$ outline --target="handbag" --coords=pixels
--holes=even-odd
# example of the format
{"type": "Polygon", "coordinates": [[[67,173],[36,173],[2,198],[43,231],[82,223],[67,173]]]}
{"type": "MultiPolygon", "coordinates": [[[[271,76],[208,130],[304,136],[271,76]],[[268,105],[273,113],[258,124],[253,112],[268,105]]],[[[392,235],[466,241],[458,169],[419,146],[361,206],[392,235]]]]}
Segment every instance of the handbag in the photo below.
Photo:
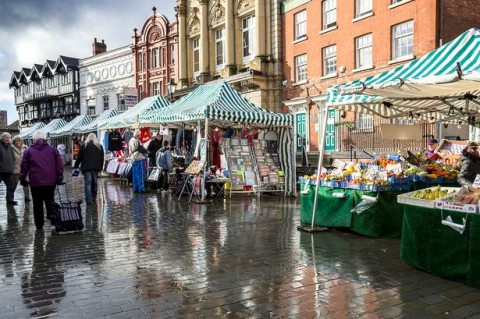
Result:
{"type": "Polygon", "coordinates": [[[157,167],[156,167],[154,168],[153,168],[147,179],[148,181],[153,182],[157,182],[158,180],[161,169],[157,167]]]}

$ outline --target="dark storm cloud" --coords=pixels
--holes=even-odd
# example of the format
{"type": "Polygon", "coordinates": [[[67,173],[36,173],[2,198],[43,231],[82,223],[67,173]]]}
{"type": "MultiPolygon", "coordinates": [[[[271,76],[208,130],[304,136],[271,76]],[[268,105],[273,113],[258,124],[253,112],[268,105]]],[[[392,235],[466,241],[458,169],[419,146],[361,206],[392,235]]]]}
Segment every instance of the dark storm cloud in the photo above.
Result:
{"type": "Polygon", "coordinates": [[[6,27],[10,28],[14,26],[22,27],[42,24],[53,21],[66,22],[74,22],[78,16],[80,8],[92,1],[77,1],[55,0],[42,1],[36,0],[5,0],[0,2],[0,27],[6,27]]]}

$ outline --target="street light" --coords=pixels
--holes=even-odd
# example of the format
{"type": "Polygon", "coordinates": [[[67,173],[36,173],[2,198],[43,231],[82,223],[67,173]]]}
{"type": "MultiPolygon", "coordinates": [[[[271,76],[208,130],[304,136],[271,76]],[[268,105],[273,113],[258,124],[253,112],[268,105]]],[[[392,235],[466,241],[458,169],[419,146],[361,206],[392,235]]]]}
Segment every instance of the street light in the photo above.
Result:
{"type": "Polygon", "coordinates": [[[170,97],[171,102],[173,99],[173,95],[176,89],[176,83],[175,83],[173,78],[172,77],[167,85],[167,89],[169,93],[170,97]]]}

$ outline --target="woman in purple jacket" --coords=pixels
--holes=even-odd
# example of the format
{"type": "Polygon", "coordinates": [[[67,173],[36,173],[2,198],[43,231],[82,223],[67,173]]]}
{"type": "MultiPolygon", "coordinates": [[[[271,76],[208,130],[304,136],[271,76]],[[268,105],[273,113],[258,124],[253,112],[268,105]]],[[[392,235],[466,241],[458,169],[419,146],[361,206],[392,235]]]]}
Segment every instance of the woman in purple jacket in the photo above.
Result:
{"type": "Polygon", "coordinates": [[[43,204],[45,203],[47,214],[47,219],[52,220],[55,215],[54,200],[54,193],[56,185],[63,184],[64,172],[64,162],[58,150],[47,143],[44,131],[36,131],[33,135],[34,142],[24,153],[20,169],[19,179],[22,186],[30,185],[31,192],[33,203],[34,219],[37,229],[42,229],[44,224],[44,213],[43,204]],[[28,183],[26,180],[28,175],[28,183]]]}

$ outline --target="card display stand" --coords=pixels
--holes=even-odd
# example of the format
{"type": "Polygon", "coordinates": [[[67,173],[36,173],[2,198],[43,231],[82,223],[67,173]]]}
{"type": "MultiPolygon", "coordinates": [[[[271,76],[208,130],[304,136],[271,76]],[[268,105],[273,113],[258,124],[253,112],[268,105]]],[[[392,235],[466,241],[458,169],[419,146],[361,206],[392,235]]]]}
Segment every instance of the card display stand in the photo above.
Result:
{"type": "Polygon", "coordinates": [[[285,184],[284,175],[281,166],[277,149],[277,140],[253,140],[253,149],[255,156],[256,166],[258,170],[259,178],[259,182],[257,188],[257,192],[283,192],[286,196],[285,189],[285,184]]]}
{"type": "Polygon", "coordinates": [[[226,159],[230,182],[229,195],[231,198],[232,193],[253,193],[258,185],[258,173],[256,169],[254,155],[247,139],[225,138],[222,145],[226,159]]]}
{"type": "Polygon", "coordinates": [[[282,192],[286,195],[284,176],[281,166],[277,148],[277,140],[253,140],[253,147],[249,146],[247,139],[230,139],[226,138],[223,143],[223,147],[229,172],[230,184],[230,197],[233,192],[255,193],[259,196],[261,192],[282,192]]]}

